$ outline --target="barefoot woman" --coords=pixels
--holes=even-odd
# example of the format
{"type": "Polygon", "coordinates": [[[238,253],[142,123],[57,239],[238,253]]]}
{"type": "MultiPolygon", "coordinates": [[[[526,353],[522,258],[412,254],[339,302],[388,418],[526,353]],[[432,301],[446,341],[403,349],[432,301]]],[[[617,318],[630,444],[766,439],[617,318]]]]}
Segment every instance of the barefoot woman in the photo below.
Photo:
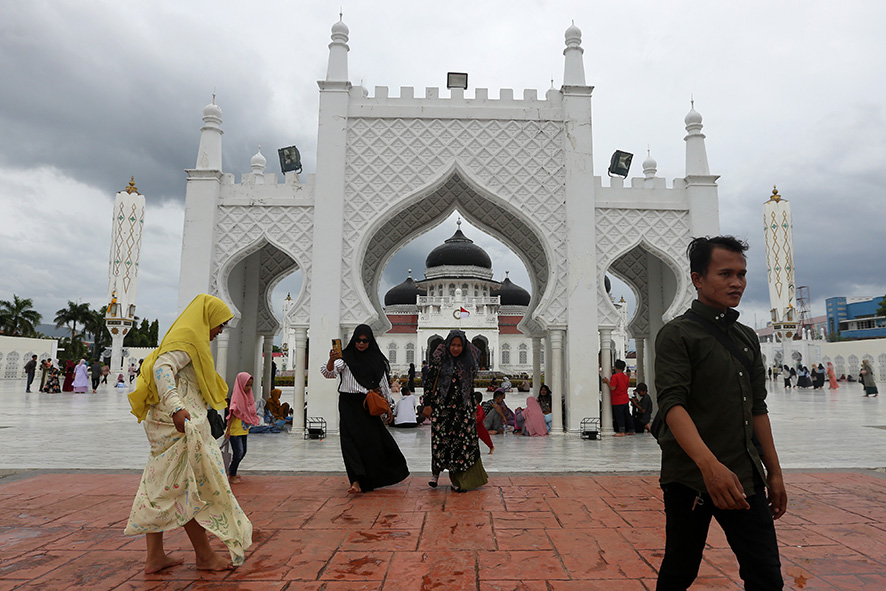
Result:
{"type": "Polygon", "coordinates": [[[367,492],[377,488],[398,483],[406,478],[409,474],[405,458],[380,417],[372,416],[363,404],[368,390],[379,389],[384,397],[391,399],[389,383],[389,362],[380,349],[369,326],[358,325],[350,341],[341,353],[333,349],[326,365],[321,367],[321,371],[326,378],[340,377],[339,390],[340,434],[342,453],[350,484],[349,493],[367,492]]]}
{"type": "Polygon", "coordinates": [[[245,550],[251,545],[252,526],[230,490],[218,445],[212,437],[207,417],[207,406],[222,410],[226,405],[227,384],[215,371],[210,344],[232,317],[228,306],[217,297],[201,294],[194,299],[171,326],[158,348],[145,358],[135,391],[129,395],[133,414],[144,423],[151,450],[133,505],[125,533],[129,535],[146,534],[147,549],[146,572],[151,573],[183,562],[166,554],[163,547],[163,532],[183,526],[195,550],[197,570],[224,570],[243,563],[245,550]],[[210,546],[207,530],[221,539],[230,551],[231,561],[216,553],[210,546]]]}

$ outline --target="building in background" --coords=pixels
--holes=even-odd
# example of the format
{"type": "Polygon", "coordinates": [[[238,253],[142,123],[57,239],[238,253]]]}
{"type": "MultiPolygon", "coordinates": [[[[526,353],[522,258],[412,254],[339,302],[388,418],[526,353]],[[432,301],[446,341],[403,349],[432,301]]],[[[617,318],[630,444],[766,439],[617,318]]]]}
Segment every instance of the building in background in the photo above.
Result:
{"type": "Polygon", "coordinates": [[[886,316],[878,315],[877,311],[884,299],[883,297],[833,297],[826,299],[826,304],[828,331],[832,336],[833,340],[842,339],[852,340],[857,339],[880,338],[886,337],[886,316]]]}

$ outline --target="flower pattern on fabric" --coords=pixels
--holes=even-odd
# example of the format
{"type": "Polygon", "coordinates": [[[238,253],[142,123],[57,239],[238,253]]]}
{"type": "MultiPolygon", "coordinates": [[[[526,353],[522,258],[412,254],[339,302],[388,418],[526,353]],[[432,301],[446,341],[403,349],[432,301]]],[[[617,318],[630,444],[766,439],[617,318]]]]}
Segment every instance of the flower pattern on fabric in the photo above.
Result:
{"type": "Polygon", "coordinates": [[[243,563],[245,551],[251,544],[252,526],[230,489],[218,443],[212,438],[207,416],[206,403],[199,389],[199,383],[186,354],[178,351],[161,355],[154,369],[161,401],[150,406],[143,425],[151,447],[151,452],[134,500],[129,520],[124,533],[132,535],[167,531],[184,525],[193,518],[205,529],[219,538],[227,546],[235,567],[243,563]],[[192,417],[185,424],[185,433],[178,433],[169,413],[177,406],[186,408],[192,417]],[[174,376],[169,367],[183,367],[174,376]],[[161,363],[168,354],[169,365],[161,363]]]}
{"type": "Polygon", "coordinates": [[[454,375],[445,394],[438,394],[432,410],[432,472],[437,474],[447,469],[451,472],[465,472],[475,464],[480,457],[479,441],[476,429],[476,411],[474,406],[465,406],[460,380],[454,375]]]}

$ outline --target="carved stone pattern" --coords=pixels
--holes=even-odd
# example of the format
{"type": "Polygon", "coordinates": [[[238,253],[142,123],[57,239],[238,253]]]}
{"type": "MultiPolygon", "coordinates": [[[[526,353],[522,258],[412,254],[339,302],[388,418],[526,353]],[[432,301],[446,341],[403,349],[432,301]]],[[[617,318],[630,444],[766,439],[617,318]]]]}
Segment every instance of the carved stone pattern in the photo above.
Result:
{"type": "MultiPolygon", "coordinates": [[[[684,277],[689,277],[689,267],[684,254],[686,246],[691,239],[689,219],[689,212],[684,210],[629,209],[611,208],[598,208],[596,212],[597,244],[596,242],[598,276],[602,276],[624,249],[624,245],[635,242],[637,236],[643,236],[644,241],[669,256],[671,265],[677,265],[684,277]]],[[[618,314],[610,303],[601,283],[599,290],[606,299],[597,304],[600,310],[600,324],[616,324],[618,314]]],[[[689,306],[693,296],[689,288],[684,293],[675,295],[676,309],[669,303],[667,308],[680,310],[689,306]]],[[[648,333],[648,313],[644,330],[648,333]]],[[[637,325],[638,330],[642,330],[641,325],[637,325]]]]}
{"type": "MultiPolygon", "coordinates": [[[[533,233],[512,234],[518,219],[486,221],[491,208],[497,216],[504,211],[472,190],[447,184],[443,191],[459,191],[458,202],[471,216],[492,228],[506,233],[531,261],[536,286],[545,286],[550,275],[547,265],[538,267],[531,243],[539,235],[549,242],[555,267],[552,275],[558,282],[544,309],[537,313],[550,321],[563,320],[566,308],[565,213],[562,195],[564,180],[563,123],[554,121],[400,119],[358,118],[349,121],[343,244],[342,324],[354,324],[364,321],[374,313],[362,305],[352,278],[363,276],[363,288],[368,290],[381,270],[377,267],[390,253],[391,242],[379,231],[367,247],[362,270],[356,274],[354,267],[360,263],[356,250],[365,231],[429,182],[437,179],[455,161],[489,192],[508,201],[511,206],[525,213],[538,228],[533,233]],[[501,223],[513,224],[504,229],[501,223]]],[[[434,214],[415,214],[423,220],[430,220],[434,214]]],[[[452,205],[449,201],[442,205],[444,211],[452,205]]]]}
{"type": "MultiPolygon", "coordinates": [[[[307,325],[310,318],[310,301],[311,293],[310,272],[312,256],[314,206],[223,206],[218,207],[216,227],[216,240],[211,278],[210,293],[219,295],[219,272],[232,258],[241,256],[248,250],[253,252],[261,246],[256,243],[262,237],[280,249],[280,251],[297,262],[298,266],[289,269],[301,268],[303,277],[302,295],[290,308],[290,318],[293,323],[307,325]]],[[[276,270],[277,274],[286,272],[277,262],[276,270]]],[[[270,278],[265,287],[275,280],[270,278]]],[[[275,265],[272,259],[268,264],[275,265]]]]}
{"type": "Polygon", "coordinates": [[[886,353],[878,355],[879,373],[879,381],[886,382],[886,353]]]}

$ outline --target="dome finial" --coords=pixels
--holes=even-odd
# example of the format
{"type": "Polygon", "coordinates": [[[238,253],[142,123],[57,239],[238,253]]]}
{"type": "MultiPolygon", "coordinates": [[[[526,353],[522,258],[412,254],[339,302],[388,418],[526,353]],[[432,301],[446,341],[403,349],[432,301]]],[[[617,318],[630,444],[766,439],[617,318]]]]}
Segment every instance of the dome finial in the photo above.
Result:
{"type": "Polygon", "coordinates": [[[509,278],[509,271],[507,270],[505,271],[506,277],[507,278],[509,278]]]}
{"type": "Polygon", "coordinates": [[[778,194],[778,191],[776,185],[773,185],[772,196],[770,197],[770,201],[774,201],[779,202],[782,198],[782,196],[778,194]]]}
{"type": "Polygon", "coordinates": [[[460,231],[460,228],[462,221],[460,217],[460,215],[457,219],[457,226],[460,231]]]}
{"type": "Polygon", "coordinates": [[[134,182],[134,176],[132,176],[130,181],[129,181],[128,185],[124,190],[129,194],[135,193],[138,194],[138,190],[134,182]]]}
{"type": "Polygon", "coordinates": [[[408,277],[411,278],[412,271],[411,267],[409,270],[408,268],[408,277]]]}

